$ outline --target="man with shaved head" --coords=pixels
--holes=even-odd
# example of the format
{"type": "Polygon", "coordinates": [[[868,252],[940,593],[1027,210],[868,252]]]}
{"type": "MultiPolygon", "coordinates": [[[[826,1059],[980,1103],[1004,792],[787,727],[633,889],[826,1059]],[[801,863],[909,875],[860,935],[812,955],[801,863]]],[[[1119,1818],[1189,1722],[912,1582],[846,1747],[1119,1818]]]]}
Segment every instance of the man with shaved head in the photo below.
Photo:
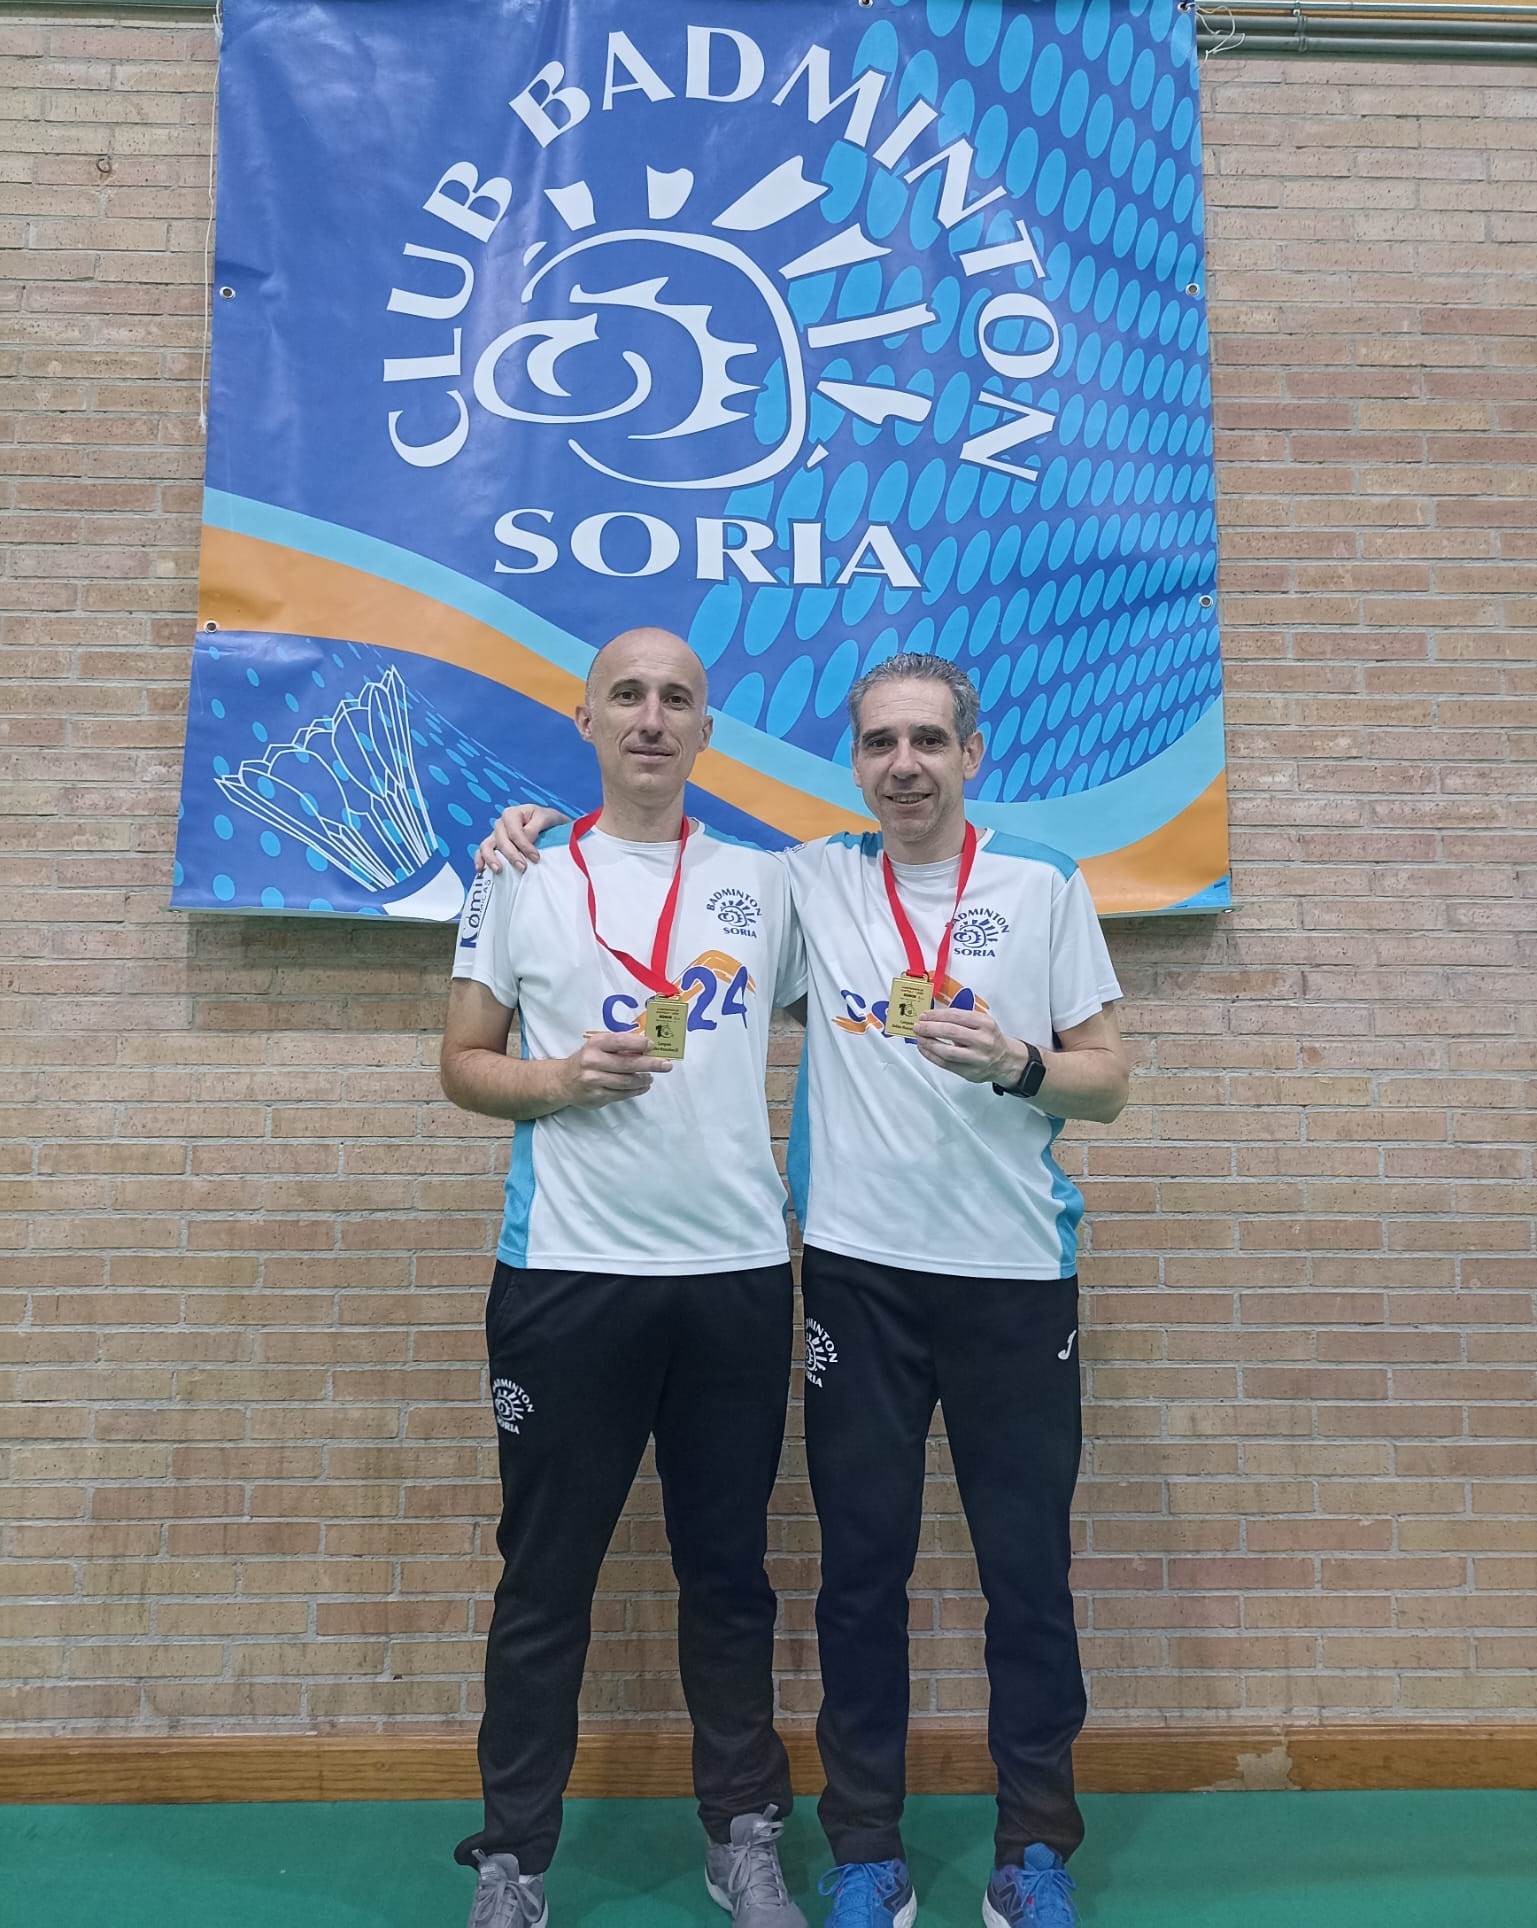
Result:
{"type": "Polygon", "coordinates": [[[456,1855],[479,1870],[470,1928],[545,1928],[544,1877],[558,1838],[598,1572],[649,1439],[654,1441],[679,1602],[679,1669],[694,1728],[694,1767],[710,1894],[742,1928],[806,1928],[781,1879],[776,1842],[790,1803],[788,1763],[772,1721],[775,1597],[764,1572],[767,1507],[782,1445],[793,1314],[783,1188],[772,1157],[764,1084],[771,1010],[804,994],[804,965],[783,867],[764,853],[719,837],[684,815],[684,786],[711,733],[702,663],[679,637],[650,628],[625,631],[597,653],[574,721],[598,760],[602,808],[545,838],[538,868],[480,875],[462,915],[441,1063],[443,1090],[463,1108],[516,1122],[486,1324],[504,1501],[497,1541],[505,1563],[486,1648],[486,1708],[478,1743],[486,1816],[456,1855]],[[520,1053],[506,1052],[516,1011],[520,1053]]]}

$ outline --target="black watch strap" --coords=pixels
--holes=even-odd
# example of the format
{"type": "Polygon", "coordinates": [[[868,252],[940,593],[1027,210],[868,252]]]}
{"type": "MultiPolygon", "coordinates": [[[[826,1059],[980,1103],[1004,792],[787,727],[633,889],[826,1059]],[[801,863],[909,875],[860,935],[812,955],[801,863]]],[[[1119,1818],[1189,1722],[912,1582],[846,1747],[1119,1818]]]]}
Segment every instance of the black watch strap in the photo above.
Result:
{"type": "Polygon", "coordinates": [[[1026,1065],[1017,1082],[1007,1086],[994,1083],[992,1088],[998,1095],[1010,1095],[1032,1098],[1045,1080],[1046,1070],[1042,1054],[1033,1043],[1026,1041],[1025,1048],[1027,1055],[1026,1065]]]}

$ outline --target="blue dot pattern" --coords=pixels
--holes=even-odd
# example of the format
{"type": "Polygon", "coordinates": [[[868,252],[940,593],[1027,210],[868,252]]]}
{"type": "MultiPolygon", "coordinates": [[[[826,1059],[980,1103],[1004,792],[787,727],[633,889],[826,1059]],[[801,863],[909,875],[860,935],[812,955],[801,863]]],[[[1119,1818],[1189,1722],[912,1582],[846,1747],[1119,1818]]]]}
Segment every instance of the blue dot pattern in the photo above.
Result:
{"type": "MultiPolygon", "coordinates": [[[[730,580],[706,592],[689,631],[725,713],[831,760],[847,754],[842,702],[855,675],[898,648],[929,649],[959,663],[980,687],[989,757],[979,795],[991,803],[1070,795],[1140,767],[1178,740],[1219,697],[1221,680],[1214,592],[1216,559],[1200,141],[1191,19],[1168,0],[1066,0],[1019,9],[979,0],[886,0],[862,39],[855,65],[893,74],[901,108],[923,100],[939,111],[938,140],[971,139],[975,152],[968,202],[1001,185],[1007,197],[944,235],[936,219],[941,168],[908,182],[844,140],[830,147],[819,178],[832,190],[817,205],[833,229],[855,220],[894,252],[849,272],[793,285],[800,323],[928,301],[937,319],[909,336],[860,345],[813,375],[908,389],[934,397],[928,423],[876,427],[816,396],[811,427],[835,459],[731,496],[726,512],[770,522],[784,544],[792,521],[821,518],[829,552],[847,560],[851,530],[887,522],[923,587],[901,591],[867,575],[840,589],[752,589],[730,580]],[[1055,319],[1059,351],[1047,374],[1028,381],[1001,380],[978,354],[978,317],[989,296],[1008,286],[1039,296],[1055,319]],[[1032,483],[959,461],[960,444],[1002,420],[985,389],[1056,416],[1051,431],[1007,459],[1039,468],[1032,483]],[[961,253],[1013,240],[1024,218],[1044,267],[969,279],[958,265],[961,253]],[[934,251],[925,276],[904,255],[934,251]]],[[[991,330],[993,345],[1019,355],[1049,346],[1049,327],[1006,320],[991,330]]],[[[765,445],[781,431],[772,411],[756,423],[765,445]]]]}

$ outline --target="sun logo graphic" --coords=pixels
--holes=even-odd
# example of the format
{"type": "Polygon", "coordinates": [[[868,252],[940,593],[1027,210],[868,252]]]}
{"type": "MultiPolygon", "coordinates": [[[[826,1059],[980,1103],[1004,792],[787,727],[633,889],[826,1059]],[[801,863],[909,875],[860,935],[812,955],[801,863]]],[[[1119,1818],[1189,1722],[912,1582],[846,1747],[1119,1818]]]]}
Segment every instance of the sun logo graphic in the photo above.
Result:
{"type": "MultiPolygon", "coordinates": [[[[681,212],[696,183],[691,169],[664,171],[647,166],[648,224],[584,234],[538,263],[521,291],[522,306],[537,313],[499,334],[481,354],[474,376],[475,399],[491,414],[511,420],[567,426],[625,422],[626,457],[609,461],[593,447],[590,431],[567,436],[567,447],[591,469],[619,481],[666,488],[722,489],[769,479],[790,461],[804,434],[806,405],[797,331],[785,297],[747,253],[718,233],[674,231],[658,221],[681,212]],[[789,377],[790,417],[777,445],[734,460],[716,432],[750,420],[741,399],[757,392],[776,367],[789,377]],[[600,382],[577,352],[608,337],[625,344],[617,353],[629,390],[595,408],[522,406],[504,392],[511,374],[556,403],[570,400],[574,387],[591,395],[600,382]],[[537,317],[543,304],[568,306],[572,315],[537,317]],[[588,368],[563,376],[560,365],[568,356],[588,368]],[[733,365],[743,363],[749,380],[738,379],[733,365]],[[680,455],[659,445],[688,444],[680,455]],[[734,317],[727,329],[719,328],[722,314],[734,317]],[[653,425],[632,420],[650,411],[653,425]],[[634,264],[654,271],[627,274],[634,264]]],[[[715,226],[771,218],[776,188],[793,207],[796,185],[780,169],[746,203],[723,211],[715,226]]],[[[596,223],[592,189],[583,181],[545,191],[547,201],[564,224],[579,231],[596,223]]],[[[525,265],[544,253],[545,243],[535,241],[525,252],[525,265]]]]}
{"type": "MultiPolygon", "coordinates": [[[[554,505],[509,508],[496,519],[497,575],[540,575],[563,558],[601,576],[642,577],[689,565],[696,580],[843,587],[866,575],[904,591],[923,587],[912,558],[883,519],[839,531],[839,555],[826,555],[827,528],[809,518],[778,526],[746,514],[695,517],[692,557],[684,557],[685,533],[668,514],[592,507],[591,477],[655,491],[743,492],[825,460],[850,426],[911,438],[937,411],[935,369],[915,339],[941,319],[927,288],[959,271],[973,318],[949,355],[983,362],[966,436],[948,459],[1032,483],[1039,471],[1020,451],[1052,431],[1057,416],[1029,401],[1030,384],[1054,369],[1060,345],[1035,234],[1007,203],[1005,186],[979,187],[976,150],[929,99],[901,100],[896,68],[817,44],[774,57],[738,29],[687,25],[677,74],[623,31],[608,32],[602,69],[588,73],[551,60],[508,102],[519,123],[504,176],[458,160],[442,174],[422,211],[486,245],[511,213],[516,236],[497,240],[493,286],[514,311],[452,329],[450,353],[385,361],[385,383],[437,380],[458,384],[388,413],[394,453],[415,467],[437,467],[457,457],[473,433],[467,387],[483,417],[549,433],[587,474],[588,490],[573,484],[572,524],[554,505]],[[843,215],[827,156],[853,148],[901,194],[930,201],[935,242],[914,258],[843,215]],[[689,102],[710,102],[718,162],[699,168],[699,119],[680,110],[689,102]],[[426,441],[414,425],[431,420],[448,430],[426,441]],[[514,192],[515,178],[545,182],[537,193],[514,192]],[[616,172],[611,157],[622,139],[627,166],[616,172]]],[[[405,255],[441,265],[413,271],[426,285],[391,289],[390,311],[450,324],[467,309],[477,277],[474,257],[408,243],[405,255]]],[[[582,60],[602,59],[598,34],[582,60]]]]}
{"type": "Polygon", "coordinates": [[[837,1349],[830,1335],[818,1320],[808,1317],[805,1321],[805,1348],[804,1371],[807,1382],[820,1389],[823,1385],[824,1376],[838,1361],[837,1349]]]}
{"type": "Polygon", "coordinates": [[[497,1378],[492,1381],[491,1390],[493,1408],[496,1424],[501,1430],[510,1434],[520,1434],[521,1422],[533,1415],[534,1405],[528,1393],[511,1379],[497,1378]]]}
{"type": "Polygon", "coordinates": [[[996,957],[998,945],[1008,933],[1010,926],[1002,914],[988,907],[963,908],[957,915],[953,928],[952,947],[957,954],[975,957],[996,957]]]}
{"type": "Polygon", "coordinates": [[[723,887],[711,896],[706,908],[714,914],[728,932],[755,936],[761,913],[757,900],[745,891],[732,887],[723,887]]]}

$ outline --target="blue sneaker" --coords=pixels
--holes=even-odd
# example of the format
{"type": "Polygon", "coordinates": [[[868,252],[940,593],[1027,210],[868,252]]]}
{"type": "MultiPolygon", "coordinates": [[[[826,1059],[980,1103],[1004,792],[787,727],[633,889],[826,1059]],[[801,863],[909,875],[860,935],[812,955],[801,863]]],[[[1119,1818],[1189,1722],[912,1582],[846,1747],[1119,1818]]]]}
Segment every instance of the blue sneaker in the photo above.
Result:
{"type": "Polygon", "coordinates": [[[906,1862],[895,1859],[877,1862],[853,1862],[833,1868],[819,1883],[819,1894],[833,1896],[833,1906],[826,1919],[825,1928],[911,1928],[917,1917],[916,1898],[906,1862]]]}
{"type": "Polygon", "coordinates": [[[1077,1928],[1079,1918],[1070,1896],[1076,1885],[1067,1873],[1061,1856],[1038,1842],[1026,1848],[1023,1866],[1009,1865],[995,1868],[984,1897],[982,1914],[986,1928],[1077,1928]]]}

